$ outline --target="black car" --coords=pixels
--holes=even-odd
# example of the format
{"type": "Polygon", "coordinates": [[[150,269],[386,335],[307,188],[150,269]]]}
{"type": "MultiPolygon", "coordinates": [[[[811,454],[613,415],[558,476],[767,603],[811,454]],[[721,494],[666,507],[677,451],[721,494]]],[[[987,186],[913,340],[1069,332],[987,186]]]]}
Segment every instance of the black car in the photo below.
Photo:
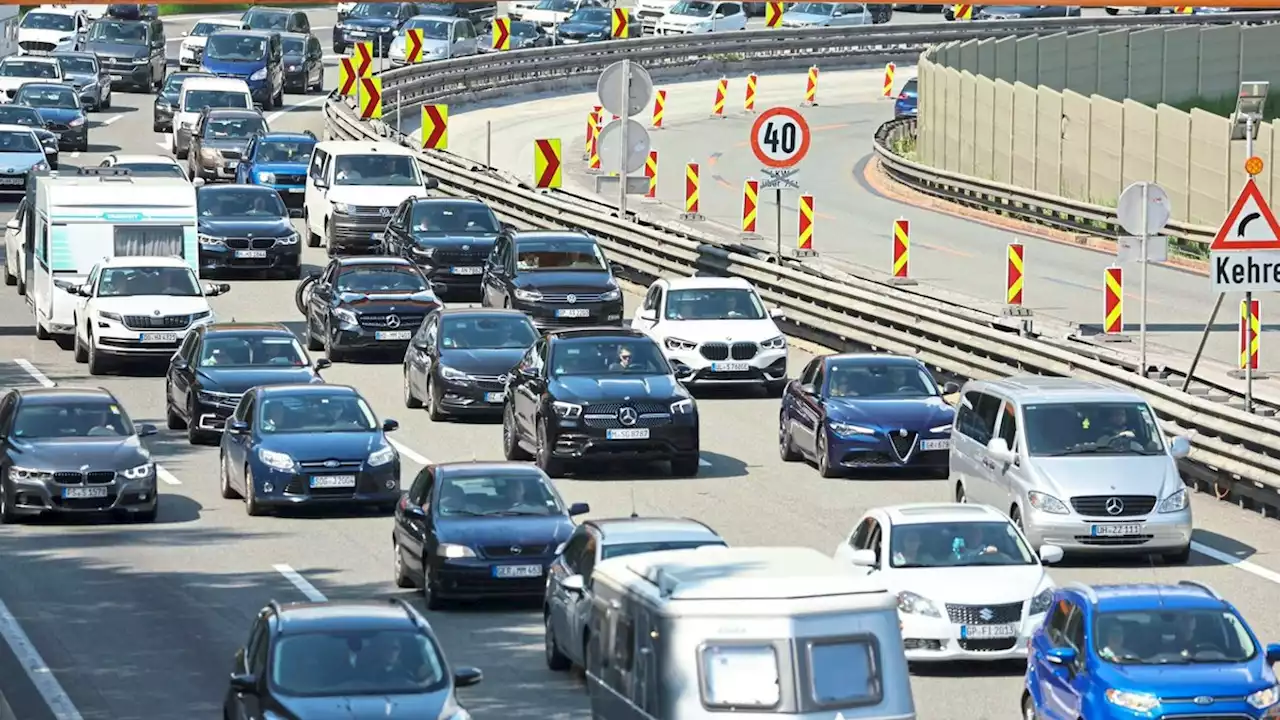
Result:
{"type": "Polygon", "coordinates": [[[454,720],[469,717],[458,701],[454,689],[475,685],[483,679],[481,671],[472,667],[451,668],[427,620],[402,599],[285,604],[273,602],[257,614],[245,645],[236,652],[223,712],[227,718],[276,718],[292,720],[342,716],[354,718],[375,717],[396,720],[439,718],[454,720]]]}
{"type": "Polygon", "coordinates": [[[623,318],[623,297],[614,276],[614,268],[594,239],[586,234],[561,231],[511,231],[499,237],[487,262],[482,279],[482,304],[487,307],[505,307],[525,311],[540,329],[591,326],[621,325],[623,318]]]}
{"type": "Polygon", "coordinates": [[[199,187],[196,192],[198,209],[199,265],[202,277],[217,272],[250,272],[296,279],[302,275],[300,236],[291,224],[289,212],[277,191],[269,187],[237,184],[199,187]]]}
{"type": "Polygon", "coordinates": [[[510,463],[448,463],[429,466],[420,471],[396,508],[393,535],[393,576],[399,588],[422,587],[427,608],[435,611],[451,600],[497,597],[512,598],[535,598],[544,595],[547,570],[554,560],[557,547],[568,539],[575,527],[572,517],[591,511],[585,502],[566,506],[546,474],[531,465],[510,463]]]}
{"type": "Polygon", "coordinates": [[[286,90],[302,93],[322,90],[324,73],[323,56],[323,49],[318,38],[309,34],[290,33],[281,35],[283,53],[284,75],[284,86],[286,90]]]}
{"type": "Polygon", "coordinates": [[[94,22],[90,27],[86,51],[96,54],[101,64],[108,72],[113,84],[128,85],[140,92],[149,92],[163,83],[166,70],[166,39],[163,24],[158,20],[117,19],[110,17],[105,17],[94,22]]]}
{"type": "Polygon", "coordinates": [[[153,132],[162,133],[171,133],[173,129],[173,120],[183,82],[190,77],[212,77],[210,73],[198,72],[177,72],[168,75],[161,87],[157,92],[153,106],[153,132]]]}
{"type": "Polygon", "coordinates": [[[217,438],[245,391],[256,386],[324,382],[317,372],[329,366],[328,359],[318,359],[313,364],[290,330],[282,324],[232,323],[200,325],[187,334],[177,352],[172,356],[166,376],[166,419],[170,430],[186,430],[190,444],[200,444],[217,438]]]}
{"type": "MultiPolygon", "coordinates": [[[[573,13],[567,20],[556,27],[554,31],[557,39],[571,43],[591,42],[611,39],[613,9],[605,7],[582,7],[573,13]]],[[[632,26],[637,34],[639,26],[632,26]]]]}
{"type": "Polygon", "coordinates": [[[105,16],[113,18],[129,20],[154,20],[159,18],[159,6],[155,4],[117,4],[109,4],[105,11],[105,16]]]}
{"type": "MultiPolygon", "coordinates": [[[[351,11],[336,22],[332,31],[332,45],[334,54],[346,54],[351,46],[359,43],[372,42],[374,54],[385,57],[400,27],[409,19],[420,13],[420,4],[413,2],[366,2],[356,4],[351,11]]],[[[431,3],[423,3],[429,7],[431,3]]]]}
{"type": "Polygon", "coordinates": [[[133,423],[118,400],[108,390],[97,388],[23,388],[7,390],[0,398],[0,518],[0,523],[13,523],[24,517],[49,514],[111,511],[143,522],[155,521],[158,508],[156,466],[151,455],[138,438],[157,434],[155,425],[133,423]]]}
{"type": "Polygon", "coordinates": [[[309,350],[325,350],[330,360],[336,362],[344,358],[349,351],[404,350],[427,315],[441,305],[426,279],[415,265],[401,258],[381,257],[358,257],[333,259],[315,280],[307,301],[305,338],[309,350]]]}
{"type": "Polygon", "coordinates": [[[58,170],[59,148],[59,138],[57,134],[44,127],[44,122],[39,112],[34,107],[11,104],[0,104],[0,124],[7,125],[20,125],[30,127],[36,135],[44,149],[47,162],[51,169],[58,170]]]}
{"type": "Polygon", "coordinates": [[[507,460],[535,459],[538,466],[551,477],[561,477],[571,463],[597,458],[648,461],[670,461],[672,475],[683,478],[696,475],[700,464],[698,415],[695,401],[676,376],[658,344],[638,330],[616,328],[583,328],[550,332],[532,347],[509,378],[503,417],[503,448],[507,460]]]}
{"type": "Polygon", "coordinates": [[[241,17],[241,28],[252,30],[268,30],[283,33],[296,33],[311,34],[311,28],[307,14],[300,10],[294,10],[283,8],[256,6],[247,10],[241,17]]]}
{"type": "Polygon", "coordinates": [[[13,104],[34,107],[42,119],[45,128],[56,135],[60,146],[74,151],[87,152],[89,148],[89,124],[88,117],[74,88],[66,84],[47,82],[28,82],[21,85],[14,96],[13,104]]]}
{"type": "Polygon", "coordinates": [[[190,144],[187,156],[188,174],[192,179],[199,178],[207,182],[221,179],[234,181],[239,163],[251,139],[269,130],[267,123],[259,111],[246,109],[218,108],[204,108],[192,129],[190,144]]]}
{"type": "Polygon", "coordinates": [[[999,20],[1032,19],[1071,17],[1079,17],[1081,13],[1081,7],[1055,6],[989,6],[975,11],[975,20],[999,20]]]}
{"type": "Polygon", "coordinates": [[[522,312],[511,310],[457,308],[439,310],[428,316],[405,353],[403,368],[405,406],[412,409],[426,406],[433,421],[444,419],[447,415],[500,412],[504,406],[506,378],[538,338],[537,330],[522,312]]]}
{"type": "Polygon", "coordinates": [[[504,226],[485,203],[477,199],[444,197],[419,197],[406,199],[393,213],[384,234],[387,254],[403,257],[417,264],[440,295],[479,292],[486,259],[492,254],[496,237],[503,232],[504,226]]]}

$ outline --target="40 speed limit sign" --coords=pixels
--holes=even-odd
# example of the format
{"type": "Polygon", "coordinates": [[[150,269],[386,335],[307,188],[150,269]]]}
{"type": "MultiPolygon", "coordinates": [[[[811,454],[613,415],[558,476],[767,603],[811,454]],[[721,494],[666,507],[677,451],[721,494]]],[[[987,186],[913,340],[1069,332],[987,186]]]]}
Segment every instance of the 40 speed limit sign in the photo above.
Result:
{"type": "Polygon", "coordinates": [[[779,169],[792,168],[802,160],[809,150],[811,139],[809,126],[802,115],[794,109],[787,107],[774,107],[763,112],[756,120],[752,128],[750,141],[753,152],[758,160],[767,167],[779,169]]]}

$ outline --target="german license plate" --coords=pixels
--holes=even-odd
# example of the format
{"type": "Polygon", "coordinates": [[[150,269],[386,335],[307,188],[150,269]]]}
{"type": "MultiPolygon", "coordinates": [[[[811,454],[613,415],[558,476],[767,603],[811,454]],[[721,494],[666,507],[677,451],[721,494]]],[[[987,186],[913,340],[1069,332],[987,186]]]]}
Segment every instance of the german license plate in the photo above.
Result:
{"type": "Polygon", "coordinates": [[[353,37],[367,37],[369,33],[362,31],[350,31],[350,35],[353,37]]]}
{"type": "Polygon", "coordinates": [[[503,403],[505,400],[505,392],[490,392],[485,394],[485,401],[494,404],[503,403]]]}
{"type": "Polygon", "coordinates": [[[950,446],[950,439],[935,439],[933,440],[923,440],[920,444],[920,449],[923,451],[948,450],[950,446]]]}
{"type": "Polygon", "coordinates": [[[63,489],[62,497],[70,499],[93,498],[108,497],[109,491],[107,487],[68,487],[63,489]]]}
{"type": "Polygon", "coordinates": [[[266,258],[266,250],[237,250],[235,253],[235,258],[260,259],[266,258]]]}
{"type": "Polygon", "coordinates": [[[493,567],[493,575],[497,578],[532,578],[541,577],[543,573],[543,569],[541,565],[499,565],[493,567]]]}
{"type": "Polygon", "coordinates": [[[610,440],[625,440],[648,439],[651,431],[647,428],[623,428],[621,429],[611,429],[606,431],[606,438],[610,440]]]}
{"type": "Polygon", "coordinates": [[[567,44],[565,45],[573,44],[577,44],[581,41],[577,39],[564,38],[560,38],[559,41],[562,44],[567,44]]]}
{"type": "Polygon", "coordinates": [[[158,343],[177,342],[180,334],[172,332],[158,332],[154,333],[140,333],[137,340],[142,343],[158,343]]]}
{"type": "Polygon", "coordinates": [[[589,317],[589,310],[585,308],[575,308],[573,309],[560,309],[556,311],[556,317],[563,318],[584,318],[589,317]]]}
{"type": "Polygon", "coordinates": [[[482,274],[483,268],[481,267],[475,267],[470,266],[466,267],[452,267],[450,272],[454,275],[464,275],[469,276],[482,274]]]}
{"type": "Polygon", "coordinates": [[[377,331],[375,335],[376,340],[407,340],[411,338],[412,332],[410,331],[377,331]]]}
{"type": "Polygon", "coordinates": [[[997,624],[995,625],[972,625],[960,626],[960,639],[995,639],[1017,637],[1019,627],[1015,624],[997,624]]]}
{"type": "Polygon", "coordinates": [[[10,186],[23,184],[23,179],[18,177],[0,177],[0,185],[10,185],[10,186]]]}
{"type": "Polygon", "coordinates": [[[385,234],[381,232],[376,233],[371,233],[371,239],[375,241],[381,241],[385,238],[385,234]]]}
{"type": "Polygon", "coordinates": [[[1128,524],[1115,524],[1093,525],[1091,534],[1096,537],[1122,537],[1141,535],[1144,527],[1139,523],[1130,523],[1128,524]]]}
{"type": "Polygon", "coordinates": [[[310,481],[310,487],[315,489],[328,488],[340,488],[355,487],[356,483],[356,475],[328,475],[312,477],[310,481]]]}
{"type": "Polygon", "coordinates": [[[716,362],[711,365],[712,372],[740,372],[749,370],[749,364],[744,362],[716,362]]]}

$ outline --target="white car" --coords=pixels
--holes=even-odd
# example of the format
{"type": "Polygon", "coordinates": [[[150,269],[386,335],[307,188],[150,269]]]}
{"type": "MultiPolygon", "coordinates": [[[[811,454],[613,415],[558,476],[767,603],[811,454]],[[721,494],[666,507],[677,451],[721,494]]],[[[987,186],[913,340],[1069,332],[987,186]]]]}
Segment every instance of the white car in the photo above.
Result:
{"type": "Polygon", "coordinates": [[[966,661],[975,660],[992,661],[1026,659],[1029,636],[1039,628],[1050,605],[1055,585],[1043,566],[1061,561],[1063,549],[1045,544],[1034,553],[1023,534],[1007,516],[987,505],[950,503],[902,505],[870,509],[833,553],[835,558],[877,576],[898,598],[902,635],[908,662],[966,661]]]}
{"type": "Polygon", "coordinates": [[[687,384],[763,384],[773,393],[786,384],[787,340],[774,321],[782,312],[768,310],[754,288],[743,278],[696,277],[661,279],[652,284],[631,324],[633,328],[646,333],[660,345],[681,380],[687,384]]]}
{"type": "Polygon", "coordinates": [[[694,0],[683,0],[672,7],[657,23],[655,31],[656,35],[681,35],[743,30],[746,28],[748,19],[741,2],[734,1],[694,0]]]}
{"type": "Polygon", "coordinates": [[[208,18],[200,21],[189,31],[182,32],[183,39],[179,49],[178,59],[179,71],[195,70],[201,66],[203,54],[209,36],[220,30],[240,28],[241,24],[240,19],[222,18],[208,18]]]}
{"type": "Polygon", "coordinates": [[[110,365],[122,362],[168,357],[174,353],[185,336],[192,328],[213,322],[215,317],[207,298],[227,293],[231,286],[224,284],[200,284],[195,273],[181,257],[116,256],[95,265],[83,284],[63,288],[78,297],[74,311],[74,354],[76,362],[87,363],[90,375],[101,375],[110,365]]]}
{"type": "Polygon", "coordinates": [[[523,13],[522,20],[533,23],[545,28],[551,28],[564,22],[581,7],[601,7],[606,5],[599,0],[542,0],[533,7],[523,13]]]}
{"type": "MultiPolygon", "coordinates": [[[[190,180],[185,166],[171,156],[156,154],[113,154],[108,156],[100,163],[100,167],[112,167],[126,169],[132,174],[138,175],[178,177],[184,179],[190,180]]],[[[198,186],[205,184],[201,178],[193,184],[198,186]]]]}
{"type": "Polygon", "coordinates": [[[5,261],[4,280],[6,285],[16,285],[18,294],[26,295],[26,231],[25,224],[30,212],[30,206],[25,196],[19,203],[13,217],[7,221],[5,236],[5,261]]]}
{"type": "Polygon", "coordinates": [[[88,30],[89,17],[81,10],[48,6],[33,9],[24,16],[18,27],[18,44],[20,53],[48,53],[56,50],[77,50],[82,46],[88,30]]]}
{"type": "Polygon", "coordinates": [[[677,4],[679,0],[639,0],[636,7],[635,18],[644,32],[654,32],[659,21],[677,4]]]}
{"type": "Polygon", "coordinates": [[[525,14],[534,9],[541,0],[510,0],[507,4],[507,17],[512,21],[519,21],[524,19],[525,14]]]}
{"type": "Polygon", "coordinates": [[[11,102],[21,86],[29,82],[40,82],[61,83],[64,79],[60,63],[55,57],[26,56],[9,56],[0,60],[0,101],[11,102]]]}

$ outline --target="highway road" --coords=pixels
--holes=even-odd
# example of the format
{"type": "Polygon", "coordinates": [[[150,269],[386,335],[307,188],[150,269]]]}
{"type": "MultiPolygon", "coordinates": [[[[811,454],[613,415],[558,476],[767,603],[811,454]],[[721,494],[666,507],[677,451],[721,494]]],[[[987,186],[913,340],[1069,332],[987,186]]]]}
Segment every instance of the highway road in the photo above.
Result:
{"type": "MultiPolygon", "coordinates": [[[[251,618],[266,602],[401,596],[391,581],[390,518],[364,514],[249,518],[240,501],[222,500],[217,491],[216,448],[188,446],[177,433],[164,431],[151,445],[164,470],[160,519],[153,525],[50,521],[0,527],[0,669],[6,696],[21,720],[161,720],[217,716],[234,650],[245,639],[251,618]]],[[[950,499],[946,482],[905,477],[822,480],[811,467],[780,463],[776,449],[777,400],[717,393],[700,399],[704,464],[697,479],[671,480],[650,472],[632,475],[591,474],[557,483],[566,500],[590,502],[593,516],[684,515],[706,521],[736,545],[804,545],[828,551],[844,539],[861,512],[879,504],[950,499]]],[[[536,607],[492,605],[429,615],[453,663],[480,665],[487,679],[462,695],[478,719],[547,720],[590,717],[580,681],[549,672],[543,664],[541,621],[536,607]]],[[[1197,552],[1185,569],[1116,562],[1056,569],[1057,581],[1111,582],[1195,580],[1211,584],[1240,606],[1264,641],[1280,639],[1274,599],[1280,579],[1280,535],[1271,521],[1197,495],[1197,552]]],[[[137,421],[164,424],[161,370],[92,378],[55,344],[35,340],[27,306],[10,288],[0,289],[0,385],[101,385],[115,392],[137,421]]],[[[358,386],[381,417],[394,417],[407,480],[425,463],[500,458],[500,426],[480,422],[432,423],[423,411],[407,411],[401,404],[399,364],[394,360],[337,365],[324,373],[329,381],[358,386]]],[[[930,720],[995,720],[1016,716],[1022,668],[1015,666],[921,670],[913,684],[920,717],[930,720]]],[[[150,132],[150,97],[118,94],[112,112],[99,116],[90,136],[92,151],[66,163],[93,165],[108,151],[156,152],[160,137],[150,132]]],[[[298,327],[291,282],[243,280],[213,303],[220,318],[248,321],[284,321],[298,327]]],[[[321,131],[318,97],[289,97],[290,108],[271,117],[274,128],[321,131]]],[[[942,274],[947,263],[922,252],[922,270],[942,274]]],[[[667,133],[676,137],[695,125],[688,111],[667,133]]],[[[515,115],[495,133],[495,140],[520,133],[515,115]]],[[[792,368],[797,371],[811,356],[807,349],[792,348],[792,368]]],[[[308,249],[304,259],[315,267],[325,262],[321,251],[308,249]]]]}

